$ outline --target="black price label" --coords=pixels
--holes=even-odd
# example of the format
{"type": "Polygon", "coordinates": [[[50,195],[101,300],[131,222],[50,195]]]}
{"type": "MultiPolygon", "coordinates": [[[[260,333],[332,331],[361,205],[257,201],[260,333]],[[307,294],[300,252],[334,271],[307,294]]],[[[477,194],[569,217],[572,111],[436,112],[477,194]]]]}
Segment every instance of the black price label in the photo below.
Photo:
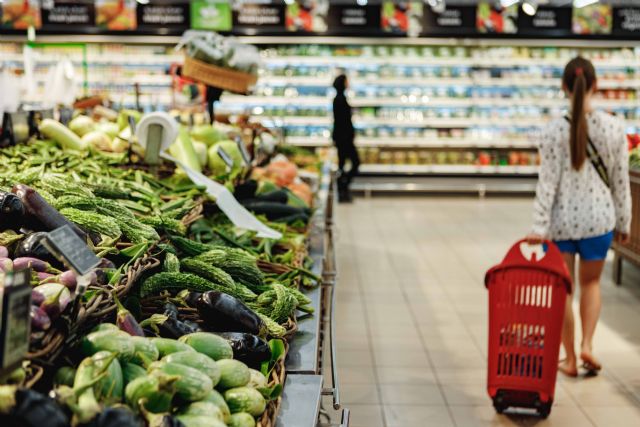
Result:
{"type": "Polygon", "coordinates": [[[29,347],[30,329],[31,288],[30,284],[31,274],[31,269],[26,269],[7,275],[7,282],[0,290],[2,297],[0,324],[0,366],[1,370],[10,370],[16,368],[27,353],[29,347]]]}
{"type": "Polygon", "coordinates": [[[234,164],[233,160],[229,154],[221,147],[217,147],[217,153],[219,156],[225,163],[229,168],[232,168],[234,164]]]}
{"type": "Polygon", "coordinates": [[[236,141],[239,150],[244,161],[246,165],[250,165],[251,163],[251,158],[249,153],[244,142],[241,138],[237,138],[236,141]]]}
{"type": "Polygon", "coordinates": [[[88,273],[100,263],[100,260],[86,244],[67,224],[48,233],[44,243],[47,248],[59,259],[67,264],[79,275],[84,275],[88,273]]]}

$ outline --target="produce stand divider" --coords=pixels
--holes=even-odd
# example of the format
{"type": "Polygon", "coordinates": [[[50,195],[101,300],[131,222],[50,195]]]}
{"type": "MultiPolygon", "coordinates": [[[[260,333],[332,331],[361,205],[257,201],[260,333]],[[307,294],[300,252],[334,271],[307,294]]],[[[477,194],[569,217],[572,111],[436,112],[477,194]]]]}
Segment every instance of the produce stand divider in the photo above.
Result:
{"type": "Polygon", "coordinates": [[[624,246],[614,243],[613,247],[615,255],[614,260],[613,277],[616,284],[620,285],[622,280],[622,268],[623,260],[629,261],[640,266],[640,170],[632,169],[630,175],[632,202],[632,221],[630,234],[631,240],[629,244],[624,246]]]}

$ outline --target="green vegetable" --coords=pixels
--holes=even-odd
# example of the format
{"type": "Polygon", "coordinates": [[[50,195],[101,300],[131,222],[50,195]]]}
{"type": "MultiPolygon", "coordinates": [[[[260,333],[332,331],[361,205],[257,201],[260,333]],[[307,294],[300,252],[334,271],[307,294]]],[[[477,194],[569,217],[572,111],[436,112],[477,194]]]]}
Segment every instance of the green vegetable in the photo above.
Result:
{"type": "Polygon", "coordinates": [[[180,415],[176,417],[185,427],[227,427],[224,423],[214,418],[208,416],[196,415],[180,415]]]}
{"type": "Polygon", "coordinates": [[[254,417],[250,414],[246,412],[239,412],[231,415],[228,425],[230,427],[255,427],[256,423],[254,417]]]}
{"type": "Polygon", "coordinates": [[[46,118],[39,124],[39,130],[43,135],[59,144],[64,149],[83,151],[86,147],[78,135],[77,135],[58,121],[52,119],[46,118]]]}
{"type": "Polygon", "coordinates": [[[197,141],[192,141],[192,144],[196,153],[199,163],[201,167],[205,167],[207,165],[208,159],[207,146],[205,143],[197,141]]]}
{"type": "Polygon", "coordinates": [[[146,369],[139,365],[132,363],[126,362],[122,364],[123,378],[125,385],[129,383],[138,378],[146,375],[146,369]]]}
{"type": "MultiPolygon", "coordinates": [[[[217,387],[220,389],[227,389],[246,386],[249,382],[251,378],[251,374],[248,367],[242,362],[232,359],[224,359],[217,362],[221,372],[221,377],[217,387]]],[[[228,400],[225,395],[225,400],[228,400]]]]}
{"type": "Polygon", "coordinates": [[[59,212],[69,220],[75,223],[85,230],[94,232],[105,235],[113,239],[118,239],[122,234],[122,232],[116,221],[112,218],[93,212],[80,210],[75,208],[68,207],[61,210],[59,212]]]}
{"type": "Polygon", "coordinates": [[[59,385],[65,385],[71,387],[73,386],[74,380],[76,373],[76,369],[72,367],[67,366],[63,366],[57,371],[54,377],[54,385],[58,386],[59,385]]]}
{"type": "Polygon", "coordinates": [[[206,332],[196,332],[180,337],[179,341],[187,344],[198,352],[206,355],[216,361],[220,361],[223,359],[233,359],[233,349],[227,340],[217,335],[206,332]]]}
{"type": "Polygon", "coordinates": [[[176,363],[169,363],[161,361],[153,364],[150,369],[152,373],[160,371],[165,374],[179,377],[175,383],[176,395],[182,399],[189,401],[197,401],[203,399],[214,388],[211,379],[206,375],[197,369],[184,365],[176,363]]]}
{"type": "Polygon", "coordinates": [[[112,323],[102,323],[98,325],[90,332],[95,332],[114,331],[120,331],[120,330],[116,324],[112,323]]]}
{"type": "Polygon", "coordinates": [[[232,290],[235,289],[235,283],[232,277],[222,269],[196,259],[190,258],[182,260],[180,264],[184,270],[195,274],[212,282],[219,284],[232,290]]]}
{"type": "Polygon", "coordinates": [[[96,124],[93,119],[87,116],[83,115],[78,115],[71,120],[68,125],[69,129],[77,135],[81,137],[95,130],[96,124]]]}
{"type": "Polygon", "coordinates": [[[223,396],[218,391],[214,389],[201,401],[209,402],[213,403],[219,408],[223,415],[223,421],[228,424],[231,413],[229,408],[223,396]]]}
{"type": "Polygon", "coordinates": [[[147,366],[151,363],[159,359],[159,351],[157,347],[149,338],[138,336],[132,336],[131,339],[134,345],[135,349],[135,353],[133,358],[131,361],[141,366],[147,366]]]}
{"type": "Polygon", "coordinates": [[[237,387],[225,391],[224,396],[232,413],[241,412],[246,412],[254,416],[259,416],[266,410],[266,401],[260,392],[250,387],[237,387]]]}
{"type": "Polygon", "coordinates": [[[83,360],[78,367],[74,380],[73,387],[73,391],[79,391],[80,393],[77,397],[77,401],[76,406],[72,408],[76,419],[80,423],[86,423],[92,420],[102,410],[98,402],[94,393],[94,384],[100,380],[100,375],[105,375],[96,366],[94,360],[90,357],[83,360]]]}
{"type": "Polygon", "coordinates": [[[141,217],[140,220],[143,223],[152,227],[157,230],[164,230],[171,233],[182,235],[186,234],[186,226],[180,221],[170,217],[166,216],[149,216],[145,217],[141,217]]]}
{"type": "Polygon", "coordinates": [[[195,256],[216,248],[218,247],[211,245],[202,243],[197,241],[182,237],[178,236],[170,236],[172,243],[182,252],[189,256],[195,256]]]}
{"type": "Polygon", "coordinates": [[[221,268],[231,276],[236,281],[244,284],[250,287],[257,287],[262,285],[264,281],[263,274],[257,266],[256,258],[244,250],[236,248],[217,248],[198,255],[195,259],[212,265],[221,268]]]}
{"type": "Polygon", "coordinates": [[[213,283],[196,275],[189,273],[167,272],[161,272],[152,276],[145,280],[140,289],[140,296],[143,297],[150,295],[158,294],[165,291],[175,292],[185,290],[200,292],[204,292],[212,290],[226,291],[224,287],[213,283]]]}
{"type": "Polygon", "coordinates": [[[226,137],[224,133],[211,125],[196,125],[191,129],[190,136],[195,140],[200,141],[204,143],[208,146],[212,145],[226,137]]]}
{"type": "Polygon", "coordinates": [[[259,312],[258,311],[258,316],[263,320],[267,328],[268,332],[270,336],[279,338],[284,336],[287,332],[286,328],[282,326],[273,320],[269,317],[259,312]]]}
{"type": "Polygon", "coordinates": [[[198,172],[202,172],[202,168],[195,149],[193,145],[187,129],[183,127],[180,129],[178,138],[175,143],[171,147],[171,151],[177,159],[184,163],[188,167],[198,172]]]}
{"type": "Polygon", "coordinates": [[[219,407],[215,404],[211,402],[205,401],[201,401],[197,402],[194,402],[187,406],[187,407],[180,411],[180,415],[197,415],[208,416],[218,420],[224,422],[224,416],[222,412],[219,407]]]}
{"type": "Polygon", "coordinates": [[[91,333],[83,338],[81,342],[81,349],[84,355],[90,356],[101,351],[108,351],[117,354],[122,361],[130,361],[134,356],[135,350],[135,346],[131,336],[124,332],[118,331],[106,330],[91,333]]]}
{"type": "Polygon", "coordinates": [[[176,390],[175,384],[179,377],[177,376],[171,376],[161,373],[157,373],[153,375],[146,375],[135,379],[128,383],[125,389],[125,400],[128,406],[132,408],[134,411],[139,412],[143,406],[146,411],[154,413],[162,413],[171,411],[171,403],[176,390]]]}
{"type": "Polygon", "coordinates": [[[123,373],[119,362],[116,357],[116,354],[106,351],[100,351],[92,356],[96,368],[107,373],[94,387],[94,393],[99,402],[103,402],[109,405],[120,402],[123,399],[124,385],[123,373]]]}
{"type": "Polygon", "coordinates": [[[208,148],[208,165],[211,172],[214,177],[224,177],[235,178],[243,170],[244,162],[242,155],[237,145],[234,141],[226,140],[228,141],[221,141],[208,148]],[[230,169],[217,152],[221,149],[228,154],[232,161],[232,165],[230,169]]]}
{"type": "Polygon", "coordinates": [[[163,358],[168,355],[173,353],[189,351],[195,351],[192,347],[184,343],[177,340],[165,338],[151,338],[151,342],[158,348],[160,358],[163,358]]]}
{"type": "Polygon", "coordinates": [[[261,372],[254,369],[249,369],[250,373],[250,380],[247,386],[258,389],[260,388],[264,388],[268,387],[268,380],[261,372]]]}
{"type": "Polygon", "coordinates": [[[165,256],[165,259],[163,265],[163,270],[166,272],[180,272],[180,261],[176,255],[172,253],[168,252],[167,252],[165,256]]]}
{"type": "Polygon", "coordinates": [[[185,351],[169,354],[161,360],[168,363],[177,363],[197,369],[208,376],[211,380],[214,388],[220,380],[220,370],[215,361],[206,355],[195,351],[185,351]]]}

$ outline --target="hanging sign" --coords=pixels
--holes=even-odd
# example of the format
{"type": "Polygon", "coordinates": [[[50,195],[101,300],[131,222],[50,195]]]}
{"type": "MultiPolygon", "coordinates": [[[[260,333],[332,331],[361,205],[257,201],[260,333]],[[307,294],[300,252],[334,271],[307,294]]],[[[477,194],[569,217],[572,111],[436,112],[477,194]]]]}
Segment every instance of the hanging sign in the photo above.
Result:
{"type": "Polygon", "coordinates": [[[166,1],[156,1],[145,4],[139,4],[137,8],[137,17],[138,27],[145,27],[176,28],[185,29],[189,28],[189,5],[185,3],[166,1]]]}
{"type": "Polygon", "coordinates": [[[531,16],[525,13],[520,13],[518,20],[518,34],[527,35],[535,35],[544,34],[548,36],[563,36],[571,34],[572,16],[572,7],[544,7],[540,6],[535,15],[531,16]]]}
{"type": "Polygon", "coordinates": [[[128,31],[135,30],[137,26],[136,12],[137,4],[136,0],[96,0],[96,25],[101,28],[111,31],[128,31]]]}
{"type": "Polygon", "coordinates": [[[492,34],[515,34],[518,29],[517,23],[519,7],[519,3],[508,7],[503,7],[491,1],[484,0],[478,3],[477,7],[476,24],[476,28],[479,33],[492,34]]]}
{"type": "Polygon", "coordinates": [[[327,32],[327,16],[329,8],[329,1],[317,2],[296,0],[288,3],[286,9],[285,19],[286,29],[293,32],[327,32]]]}
{"type": "Polygon", "coordinates": [[[42,25],[42,20],[39,0],[5,0],[0,2],[0,9],[1,23],[0,27],[17,30],[25,30],[31,27],[36,29],[40,29],[42,25]]]}
{"type": "Polygon", "coordinates": [[[381,15],[381,27],[384,32],[399,35],[417,36],[422,32],[423,8],[423,3],[420,1],[405,1],[399,2],[386,0],[382,2],[381,15]]]}
{"type": "Polygon", "coordinates": [[[94,25],[95,19],[95,5],[93,1],[56,1],[50,2],[42,2],[42,12],[43,26],[48,28],[59,27],[66,27],[73,25],[89,26],[94,25]]]}
{"type": "Polygon", "coordinates": [[[232,17],[231,6],[229,2],[225,0],[196,0],[191,3],[191,27],[195,29],[217,31],[230,31],[232,28],[232,17]]]}
{"type": "Polygon", "coordinates": [[[477,33],[476,28],[476,7],[452,6],[447,5],[445,10],[440,13],[435,12],[430,8],[425,8],[424,12],[423,31],[423,35],[473,35],[477,33]]]}
{"type": "Polygon", "coordinates": [[[636,35],[640,34],[640,8],[627,7],[613,8],[613,33],[617,35],[636,35]]]}
{"type": "Polygon", "coordinates": [[[381,17],[380,6],[372,5],[362,6],[338,4],[330,6],[327,18],[329,32],[339,34],[348,34],[359,33],[371,29],[376,30],[380,29],[380,23],[381,17]]]}
{"type": "Polygon", "coordinates": [[[253,30],[257,32],[261,30],[276,30],[285,31],[285,4],[239,3],[233,11],[233,26],[234,30],[238,29],[243,30],[253,30]]]}
{"type": "Polygon", "coordinates": [[[581,35],[609,35],[612,31],[612,9],[611,5],[597,3],[579,8],[573,8],[572,19],[572,30],[574,34],[581,35]]]}

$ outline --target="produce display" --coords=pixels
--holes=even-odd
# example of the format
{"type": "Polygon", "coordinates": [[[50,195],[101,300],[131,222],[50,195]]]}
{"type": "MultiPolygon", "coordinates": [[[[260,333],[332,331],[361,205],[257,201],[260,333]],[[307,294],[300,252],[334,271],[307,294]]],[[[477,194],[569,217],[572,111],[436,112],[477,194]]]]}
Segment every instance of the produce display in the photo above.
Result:
{"type": "MultiPolygon", "coordinates": [[[[27,268],[32,268],[31,335],[28,356],[22,367],[0,379],[0,423],[8,425],[167,426],[205,427],[273,425],[282,391],[287,341],[296,333],[296,313],[314,314],[303,288],[315,286],[320,280],[310,270],[306,252],[308,227],[313,207],[313,191],[301,176],[318,176],[317,158],[305,151],[287,149],[248,163],[235,139],[243,131],[232,126],[180,125],[179,136],[168,150],[186,165],[209,176],[231,189],[239,201],[262,221],[283,234],[280,240],[259,238],[254,231],[238,229],[219,209],[203,187],[193,184],[180,169],[165,163],[154,170],[143,164],[144,150],[137,142],[129,126],[142,118],[136,110],[76,112],[67,126],[51,118],[40,121],[30,141],[0,149],[0,216],[0,276],[27,268]],[[67,224],[101,260],[90,276],[86,293],[79,295],[78,277],[68,266],[50,254],[43,240],[48,232],[67,224]],[[220,163],[219,148],[231,158],[231,164],[220,163]],[[37,405],[43,409],[32,413],[29,405],[37,405]]],[[[261,149],[250,143],[248,153],[261,149]]]]}

